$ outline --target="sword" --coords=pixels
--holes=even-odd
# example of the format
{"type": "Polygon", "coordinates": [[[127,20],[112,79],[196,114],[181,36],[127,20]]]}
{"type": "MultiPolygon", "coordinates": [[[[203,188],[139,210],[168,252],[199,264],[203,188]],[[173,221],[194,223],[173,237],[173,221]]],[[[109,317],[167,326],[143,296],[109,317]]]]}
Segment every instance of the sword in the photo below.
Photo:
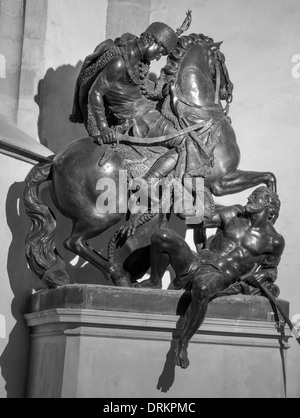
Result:
{"type": "MultiPolygon", "coordinates": [[[[291,331],[292,335],[300,346],[300,336],[297,330],[294,326],[286,312],[279,302],[264,284],[256,283],[261,291],[269,301],[270,303],[274,305],[281,314],[286,323],[289,327],[291,331]]],[[[249,278],[253,276],[253,275],[257,270],[259,266],[256,262],[251,270],[240,278],[239,282],[244,282],[249,278]]],[[[212,300],[219,297],[225,296],[229,296],[228,290],[235,287],[234,286],[239,283],[237,282],[215,296],[212,300]]]]}
{"type": "Polygon", "coordinates": [[[289,327],[291,331],[293,337],[295,338],[299,345],[300,345],[300,335],[299,335],[297,330],[294,326],[289,317],[283,308],[278,301],[273,295],[267,288],[264,284],[259,284],[259,287],[262,292],[269,300],[271,302],[275,305],[278,311],[280,312],[286,323],[289,327]]]}
{"type": "MultiPolygon", "coordinates": [[[[286,312],[279,302],[263,283],[262,284],[258,283],[258,286],[261,291],[270,302],[270,303],[274,305],[281,314],[286,323],[289,327],[291,331],[293,337],[295,338],[299,345],[300,345],[300,335],[299,335],[297,330],[294,326],[286,312]]],[[[254,274],[258,267],[258,264],[255,264],[255,265],[251,271],[251,272],[245,275],[241,278],[241,281],[245,281],[246,279],[254,274]]]]}
{"type": "Polygon", "coordinates": [[[209,130],[213,124],[212,118],[208,121],[202,122],[188,127],[177,132],[168,135],[157,137],[147,138],[143,138],[130,136],[126,134],[122,134],[116,131],[116,138],[119,143],[126,143],[138,145],[158,145],[175,138],[194,131],[201,129],[201,134],[209,130]]]}

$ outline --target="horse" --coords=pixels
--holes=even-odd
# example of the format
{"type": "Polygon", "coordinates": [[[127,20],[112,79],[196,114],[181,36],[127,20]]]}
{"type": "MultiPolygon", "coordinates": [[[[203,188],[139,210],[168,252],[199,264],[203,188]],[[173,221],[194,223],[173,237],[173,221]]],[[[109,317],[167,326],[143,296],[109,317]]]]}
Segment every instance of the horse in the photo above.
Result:
{"type": "MultiPolygon", "coordinates": [[[[115,286],[131,286],[146,273],[150,266],[150,254],[151,237],[156,230],[168,226],[169,214],[145,215],[144,220],[134,236],[119,240],[117,257],[114,256],[117,238],[116,234],[109,246],[108,257],[103,256],[89,245],[89,240],[102,234],[126,218],[126,214],[118,210],[128,200],[128,190],[120,188],[119,174],[124,168],[124,156],[118,147],[113,150],[107,145],[98,146],[92,138],[82,138],[71,143],[65,150],[34,167],[25,180],[24,201],[27,213],[32,221],[32,227],[26,241],[26,255],[30,266],[48,288],[53,288],[67,284],[69,281],[64,262],[56,250],[54,235],[56,226],[54,215],[39,197],[39,187],[46,181],[50,181],[54,204],[61,213],[74,221],[71,235],[64,243],[64,247],[89,262],[113,280],[115,286]],[[113,214],[99,209],[98,202],[101,191],[97,189],[98,180],[105,178],[113,180],[118,192],[118,206],[113,214]]],[[[170,83],[170,94],[161,105],[161,112],[172,126],[179,130],[195,124],[212,121],[210,129],[203,135],[191,131],[187,140],[200,142],[201,149],[208,159],[210,167],[205,177],[205,187],[215,196],[222,196],[239,192],[263,184],[276,192],[276,178],[271,172],[253,172],[239,170],[240,152],[232,125],[227,113],[232,97],[233,86],[229,78],[224,56],[220,51],[220,44],[201,34],[193,34],[180,37],[176,49],[171,52],[156,85],[170,83]],[[227,101],[226,109],[222,105],[222,99],[227,101]]],[[[140,155],[138,147],[134,149],[129,145],[121,145],[129,157],[129,162],[135,159],[138,165],[143,165],[145,161],[140,155]]],[[[167,149],[162,146],[158,151],[150,150],[145,170],[167,149]]],[[[151,138],[145,138],[144,143],[151,142],[151,138]]]]}

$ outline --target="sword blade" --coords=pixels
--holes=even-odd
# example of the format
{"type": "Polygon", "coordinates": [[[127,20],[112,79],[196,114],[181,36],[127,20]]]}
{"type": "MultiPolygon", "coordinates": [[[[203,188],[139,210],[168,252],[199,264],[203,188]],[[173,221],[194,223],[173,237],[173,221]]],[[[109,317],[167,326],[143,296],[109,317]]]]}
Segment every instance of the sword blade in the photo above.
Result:
{"type": "Polygon", "coordinates": [[[182,135],[201,129],[201,133],[203,133],[210,129],[212,125],[212,118],[208,121],[199,123],[188,127],[182,130],[173,133],[168,135],[157,137],[149,138],[145,138],[135,137],[123,134],[117,132],[116,135],[117,140],[121,143],[126,143],[138,145],[158,145],[182,135]]]}

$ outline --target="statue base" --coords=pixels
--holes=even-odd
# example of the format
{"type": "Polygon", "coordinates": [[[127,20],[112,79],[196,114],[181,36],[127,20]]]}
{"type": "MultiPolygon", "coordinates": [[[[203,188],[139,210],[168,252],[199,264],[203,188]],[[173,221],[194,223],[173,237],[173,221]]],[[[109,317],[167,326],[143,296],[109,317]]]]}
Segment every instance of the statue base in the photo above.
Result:
{"type": "MultiPolygon", "coordinates": [[[[234,296],[220,298],[210,303],[206,319],[189,345],[190,367],[184,370],[174,364],[176,342],[182,322],[182,316],[189,302],[189,293],[182,291],[152,290],[82,285],[71,285],[48,291],[42,291],[32,296],[31,313],[25,316],[27,324],[31,329],[31,353],[28,386],[28,397],[33,398],[216,398],[254,398],[258,397],[275,398],[285,397],[285,368],[287,344],[290,333],[283,327],[276,329],[274,312],[268,300],[263,297],[245,296],[234,296]]],[[[289,302],[281,301],[288,313],[289,302]]]]}

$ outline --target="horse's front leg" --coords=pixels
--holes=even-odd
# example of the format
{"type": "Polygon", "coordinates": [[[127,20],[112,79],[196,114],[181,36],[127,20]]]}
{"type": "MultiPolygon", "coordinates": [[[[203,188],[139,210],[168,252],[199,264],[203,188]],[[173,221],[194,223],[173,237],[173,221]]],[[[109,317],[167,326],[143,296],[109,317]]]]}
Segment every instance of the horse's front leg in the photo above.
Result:
{"type": "Polygon", "coordinates": [[[238,193],[251,188],[264,184],[273,191],[276,192],[277,190],[277,182],[276,178],[274,174],[269,172],[257,172],[249,171],[238,170],[231,172],[221,178],[211,182],[208,186],[213,195],[218,196],[223,196],[238,193]]]}

